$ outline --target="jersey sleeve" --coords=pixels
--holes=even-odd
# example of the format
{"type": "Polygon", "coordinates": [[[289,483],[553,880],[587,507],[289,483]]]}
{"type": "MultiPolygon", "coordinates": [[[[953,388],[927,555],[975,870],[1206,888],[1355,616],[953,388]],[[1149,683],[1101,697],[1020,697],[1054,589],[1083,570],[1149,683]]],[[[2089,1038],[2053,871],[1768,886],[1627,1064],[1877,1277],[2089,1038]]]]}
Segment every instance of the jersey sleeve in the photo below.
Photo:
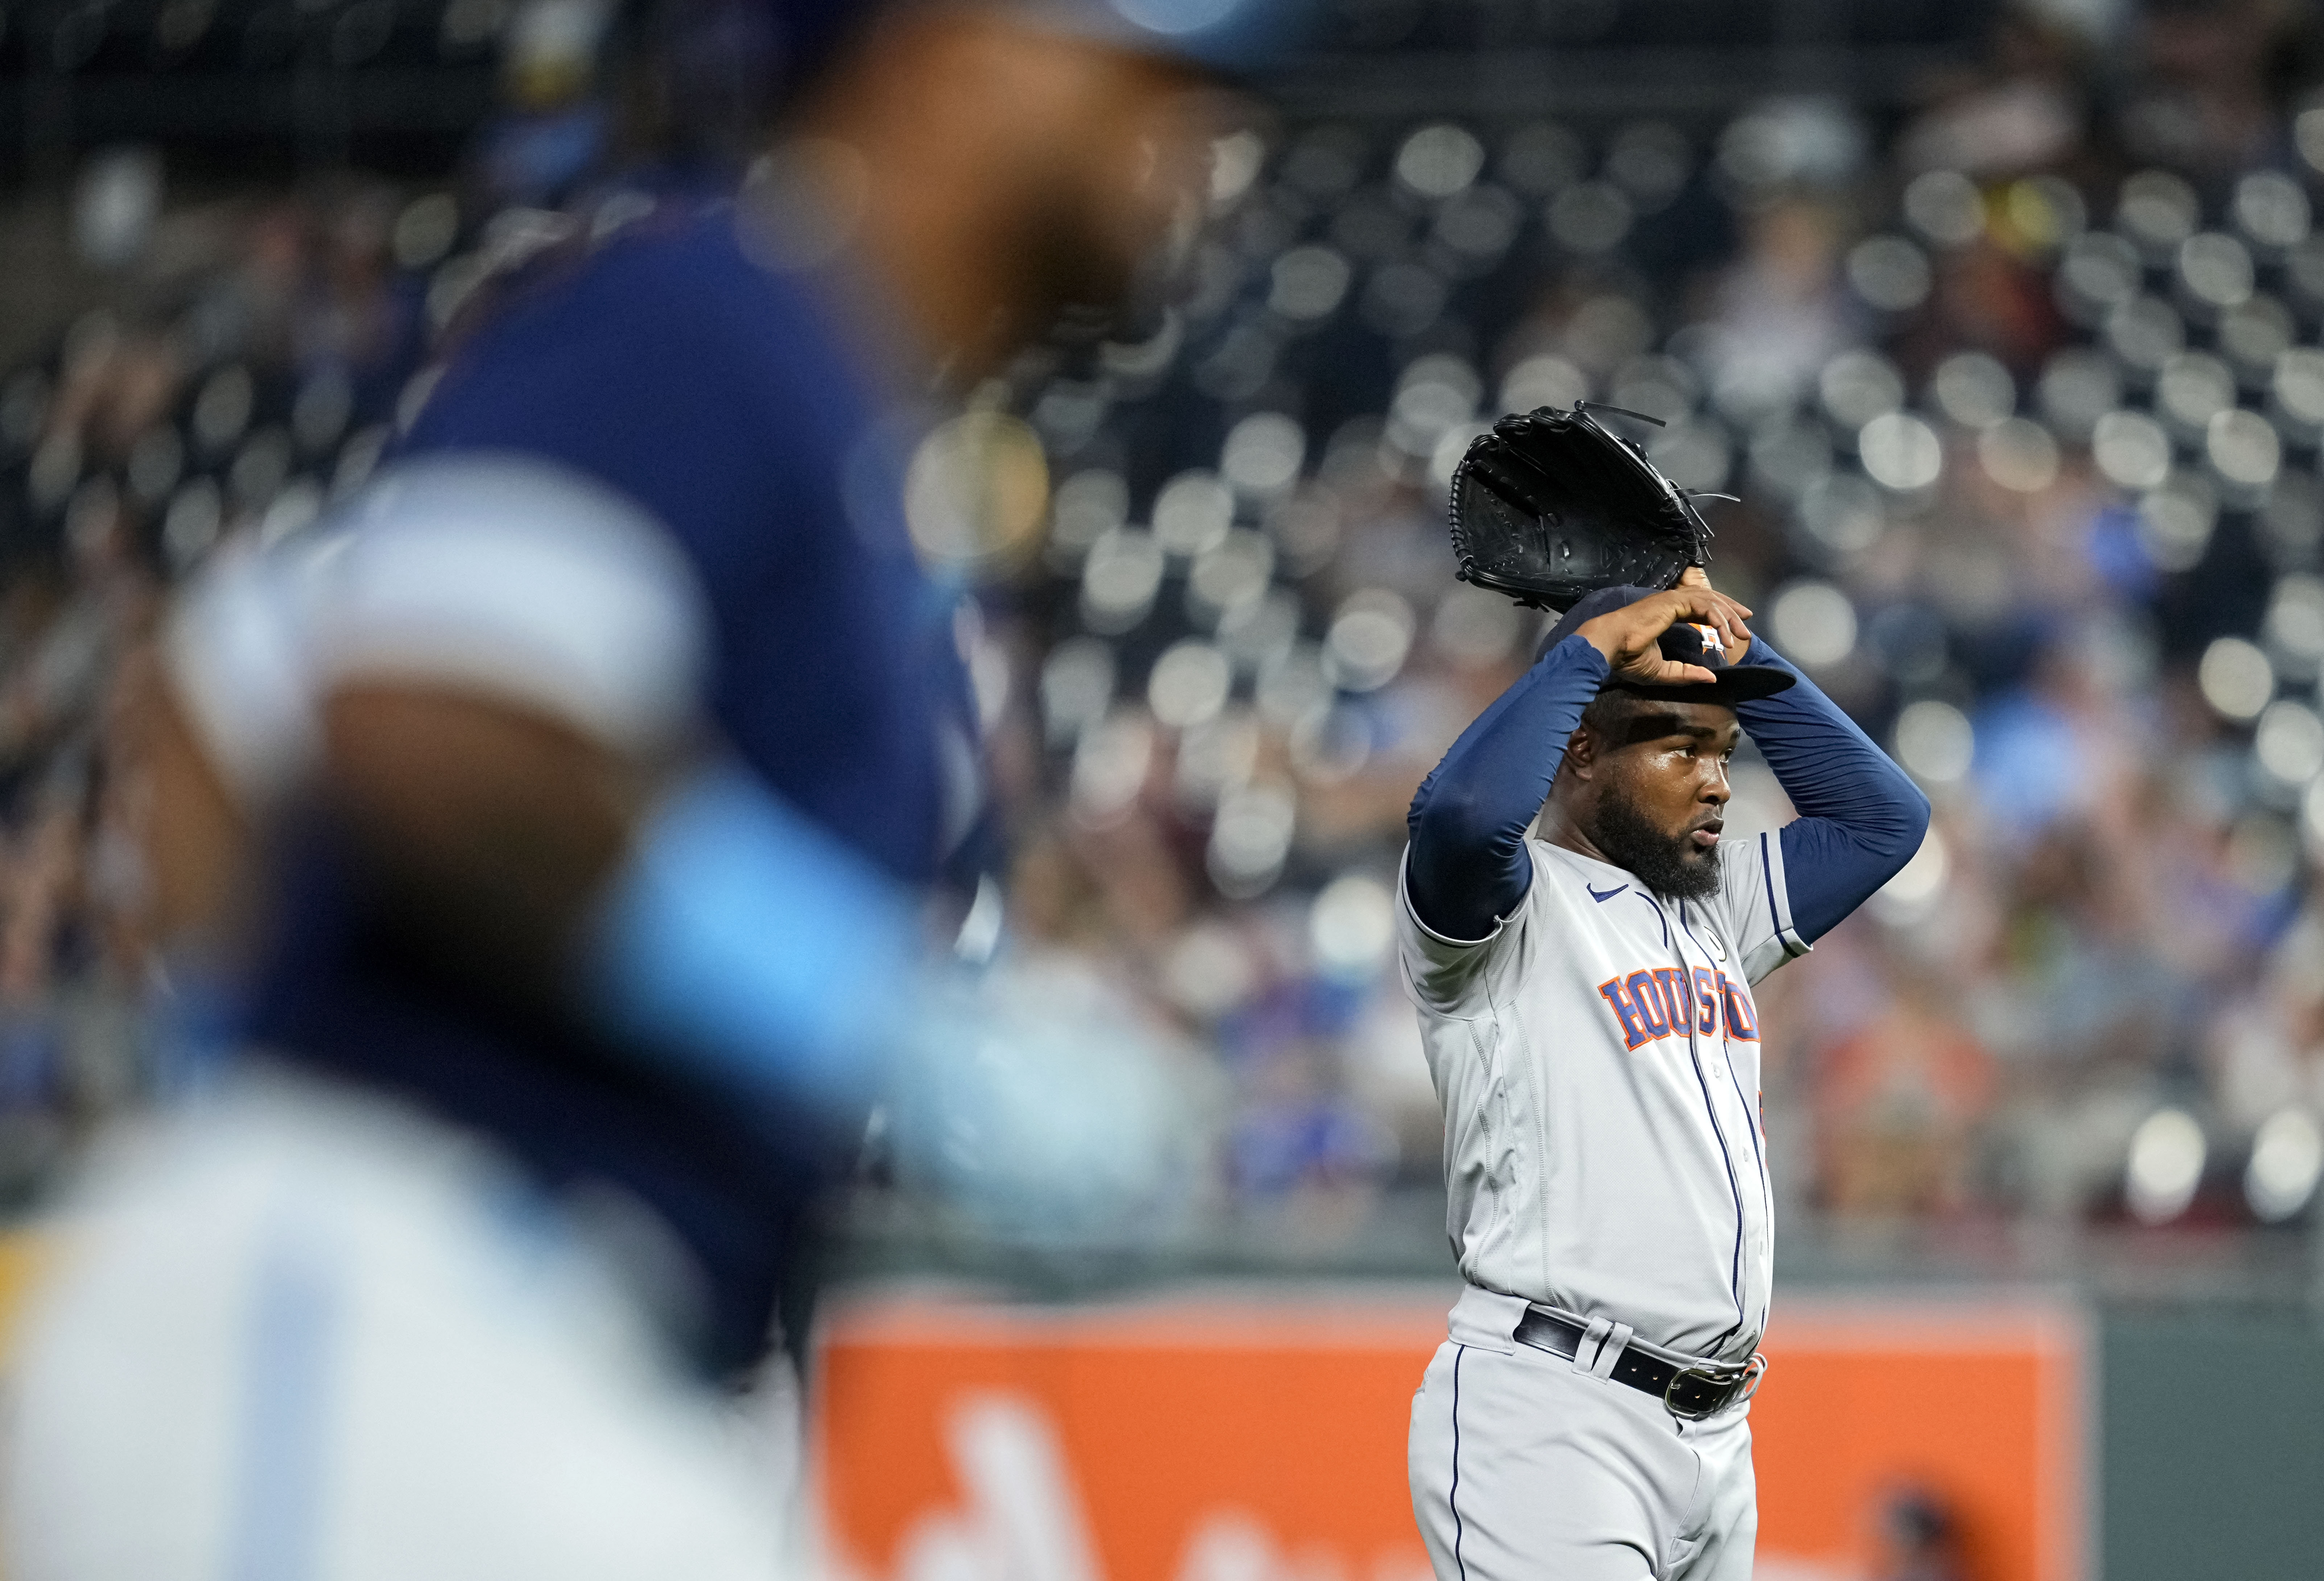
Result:
{"type": "Polygon", "coordinates": [[[527,456],[469,454],[423,457],[393,464],[349,503],[315,588],[318,681],[329,688],[366,681],[398,681],[484,695],[555,720],[628,755],[656,753],[690,730],[706,662],[707,608],[689,565],[654,519],[631,502],[575,472],[527,456]]]}
{"type": "Polygon", "coordinates": [[[405,461],[390,467],[310,533],[261,552],[224,557],[182,595],[162,634],[163,662],[206,754],[247,812],[260,812],[296,793],[319,754],[319,708],[335,689],[383,682],[484,697],[562,725],[624,754],[652,754],[683,735],[694,720],[704,650],[704,604],[687,565],[636,506],[571,473],[525,458],[475,456],[405,461]]]}
{"type": "Polygon", "coordinates": [[[1437,933],[1422,921],[1412,906],[1408,884],[1409,850],[1398,868],[1396,922],[1399,957],[1408,991],[1416,1003],[1437,1013],[1460,1017],[1480,1015],[1490,1010],[1501,991],[1501,980],[1520,947],[1538,869],[1516,907],[1480,939],[1462,940],[1437,933]]]}
{"type": "Polygon", "coordinates": [[[1736,946],[1748,981],[1756,984],[1786,961],[1808,953],[1810,947],[1794,926],[1784,861],[1783,842],[1771,830],[1720,846],[1720,891],[1711,903],[1718,910],[1720,926],[1736,946]]]}

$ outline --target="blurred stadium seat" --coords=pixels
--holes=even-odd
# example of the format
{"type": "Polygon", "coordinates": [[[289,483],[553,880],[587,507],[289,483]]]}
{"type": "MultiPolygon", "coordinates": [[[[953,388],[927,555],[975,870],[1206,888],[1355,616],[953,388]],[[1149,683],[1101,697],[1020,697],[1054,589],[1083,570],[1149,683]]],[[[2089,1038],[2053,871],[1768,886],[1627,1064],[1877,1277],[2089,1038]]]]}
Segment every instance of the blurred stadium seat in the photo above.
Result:
{"type": "MultiPolygon", "coordinates": [[[[1683,485],[1742,496],[1718,514],[1717,572],[1940,800],[1938,828],[1916,864],[1780,988],[1770,1129],[1784,1138],[1791,1224],[1918,1223],[2006,1261],[2011,1225],[2165,1223],[2227,1232],[2303,1219],[2324,1153],[2324,921],[2307,902],[2324,822],[2323,647],[2324,235],[2310,227],[2324,118],[2278,81],[2181,81],[2159,22],[2102,44],[2063,25],[2015,20],[1982,44],[1933,26],[1821,46],[1921,70],[1911,89],[1764,95],[1737,85],[1639,113],[1378,115],[1360,103],[1366,61],[1429,66],[1463,42],[1430,9],[1404,34],[1306,61],[1218,152],[1210,212],[1177,296],[1125,341],[1060,337],[927,442],[922,541],[973,586],[984,614],[970,640],[1017,837],[1014,916],[1028,945],[1078,952],[1208,1055],[1233,1096],[1215,1149],[1227,1216],[1367,1241],[1380,1200],[1434,1181],[1434,1107],[1386,962],[1388,890],[1410,787],[1529,647],[1531,621],[1452,580],[1440,528],[1445,476],[1464,440],[1501,410],[1593,397],[1662,420],[1646,442],[1683,485]],[[946,513],[1015,466],[1014,527],[963,537],[946,513]],[[2208,129],[2172,116],[2207,94],[2255,120],[2208,129]]],[[[135,943],[109,924],[107,846],[94,728],[108,658],[164,587],[233,536],[281,537],[364,476],[444,328],[492,268],[624,201],[601,126],[618,62],[595,58],[606,20],[453,4],[438,16],[339,6],[309,25],[342,73],[505,54],[501,112],[478,117],[461,170],[417,186],[330,169],[115,217],[135,249],[88,310],[0,381],[0,513],[9,557],[9,981],[25,1108],[81,1114],[137,1078],[91,1077],[66,1049],[62,1006],[136,982],[135,943]]],[[[49,68],[97,85],[199,71],[263,79],[268,10],[174,5],[57,25],[49,68]]],[[[1633,70],[1651,52],[1611,5],[1602,31],[1551,53],[1633,70]]],[[[81,229],[143,200],[110,154],[86,163],[81,229]]],[[[1745,772],[1746,818],[1780,818],[1766,776],[1745,772]]],[[[266,138],[226,116],[208,126],[220,150],[266,138]]]]}

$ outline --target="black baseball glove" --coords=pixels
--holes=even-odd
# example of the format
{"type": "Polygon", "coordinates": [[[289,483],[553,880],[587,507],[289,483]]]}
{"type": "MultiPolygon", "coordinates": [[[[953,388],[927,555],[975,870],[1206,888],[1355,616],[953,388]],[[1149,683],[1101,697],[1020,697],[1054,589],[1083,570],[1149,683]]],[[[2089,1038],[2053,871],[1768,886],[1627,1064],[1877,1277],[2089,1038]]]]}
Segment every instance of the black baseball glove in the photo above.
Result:
{"type": "Polygon", "coordinates": [[[1522,606],[1563,611],[1597,587],[1623,585],[1658,588],[1672,586],[1687,566],[1704,564],[1709,530],[1687,496],[1654,467],[1638,447],[1600,426],[1579,403],[1569,412],[1546,408],[1505,417],[1471,444],[1452,479],[1450,527],[1462,580],[1511,595],[1522,606]]]}

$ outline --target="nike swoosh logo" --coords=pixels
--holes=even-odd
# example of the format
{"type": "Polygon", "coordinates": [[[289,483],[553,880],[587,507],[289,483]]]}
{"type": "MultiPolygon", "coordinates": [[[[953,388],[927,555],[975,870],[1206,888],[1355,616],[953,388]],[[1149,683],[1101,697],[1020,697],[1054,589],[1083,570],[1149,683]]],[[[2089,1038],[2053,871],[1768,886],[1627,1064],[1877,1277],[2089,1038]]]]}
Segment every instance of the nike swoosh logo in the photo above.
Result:
{"type": "Polygon", "coordinates": [[[1602,893],[1597,891],[1594,886],[1588,885],[1585,880],[1585,886],[1593,900],[1600,904],[1627,890],[1628,885],[1618,886],[1602,893]]]}

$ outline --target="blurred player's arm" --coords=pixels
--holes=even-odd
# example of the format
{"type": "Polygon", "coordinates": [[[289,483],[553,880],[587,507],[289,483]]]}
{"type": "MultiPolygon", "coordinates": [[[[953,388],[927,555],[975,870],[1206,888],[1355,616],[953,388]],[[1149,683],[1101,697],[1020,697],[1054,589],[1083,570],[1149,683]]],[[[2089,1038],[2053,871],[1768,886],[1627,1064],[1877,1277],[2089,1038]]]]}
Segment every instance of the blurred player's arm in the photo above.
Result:
{"type": "Polygon", "coordinates": [[[554,716],[434,684],[352,679],[322,699],[321,800],[354,847],[373,907],[395,929],[401,949],[427,956],[433,969],[474,992],[503,994],[549,1009],[561,995],[581,921],[622,862],[641,814],[670,764],[624,752],[554,716]]]}
{"type": "Polygon", "coordinates": [[[352,854],[368,914],[452,984],[526,1012],[584,1017],[634,1047],[705,1066],[776,1097],[852,1098],[910,949],[911,908],[894,886],[706,744],[698,712],[707,618],[689,569],[637,507],[558,468],[512,459],[411,464],[357,505],[349,529],[250,574],[231,568],[196,595],[174,622],[166,662],[177,714],[245,826],[263,828],[287,806],[319,809],[352,854]]]}
{"type": "Polygon", "coordinates": [[[1409,810],[1406,887],[1415,916],[1430,930],[1453,942],[1482,940],[1516,910],[1532,882],[1532,864],[1524,837],[1547,797],[1567,743],[1601,688],[1613,675],[1659,685],[1711,679],[1710,671],[1662,659],[1657,640],[1674,623],[1687,618],[1711,621],[1748,641],[1742,607],[1701,583],[1689,583],[1588,622],[1536,663],[1465,730],[1418,790],[1409,810]]]}
{"type": "Polygon", "coordinates": [[[300,557],[226,553],[212,562],[189,593],[179,596],[154,640],[128,653],[119,673],[107,723],[107,748],[124,785],[143,871],[146,928],[174,965],[202,973],[227,966],[246,947],[260,892],[263,822],[312,772],[317,741],[313,681],[301,616],[300,557]]]}
{"type": "Polygon", "coordinates": [[[329,808],[356,845],[367,875],[385,888],[375,897],[391,914],[421,916],[446,958],[473,961],[503,984],[527,983],[530,994],[562,969],[542,941],[564,938],[619,862],[652,777],[648,768],[549,716],[443,688],[357,683],[306,701],[294,729],[315,737],[290,780],[257,769],[242,741],[193,695],[229,683],[209,663],[172,661],[168,642],[134,652],[123,669],[112,723],[112,745],[124,772],[135,778],[149,925],[156,938],[200,964],[226,964],[244,947],[261,885],[258,870],[268,820],[291,799],[329,808]]]}

